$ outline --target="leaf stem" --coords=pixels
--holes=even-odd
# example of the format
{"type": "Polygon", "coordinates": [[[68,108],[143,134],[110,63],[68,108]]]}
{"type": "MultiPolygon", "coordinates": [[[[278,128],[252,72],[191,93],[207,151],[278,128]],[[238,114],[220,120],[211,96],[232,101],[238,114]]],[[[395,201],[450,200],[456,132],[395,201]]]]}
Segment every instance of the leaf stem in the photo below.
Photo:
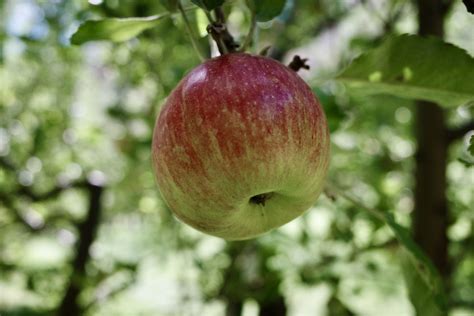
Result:
{"type": "Polygon", "coordinates": [[[252,7],[251,10],[251,19],[249,31],[239,51],[241,52],[245,52],[245,51],[248,47],[252,41],[257,23],[256,14],[254,9],[252,7]]]}
{"type": "Polygon", "coordinates": [[[178,8],[180,12],[184,22],[187,31],[191,41],[192,45],[198,56],[201,62],[205,61],[205,57],[203,56],[201,52],[193,31],[185,12],[181,3],[181,1],[178,1],[178,8]]]}
{"type": "Polygon", "coordinates": [[[210,24],[214,23],[214,20],[211,14],[208,10],[203,9],[204,12],[210,24]]]}
{"type": "Polygon", "coordinates": [[[331,191],[336,193],[336,195],[343,197],[343,198],[369,213],[374,217],[379,220],[383,222],[386,222],[386,214],[383,212],[369,207],[365,205],[360,201],[356,198],[346,193],[346,190],[343,189],[334,184],[329,181],[327,181],[326,187],[331,193],[331,191]]]}

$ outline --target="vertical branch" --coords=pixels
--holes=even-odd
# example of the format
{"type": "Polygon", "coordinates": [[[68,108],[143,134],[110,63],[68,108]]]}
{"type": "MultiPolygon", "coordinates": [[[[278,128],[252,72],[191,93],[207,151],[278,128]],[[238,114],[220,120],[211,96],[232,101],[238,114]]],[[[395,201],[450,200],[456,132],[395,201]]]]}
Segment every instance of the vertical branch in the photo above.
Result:
{"type": "MultiPolygon", "coordinates": [[[[448,144],[446,140],[447,129],[445,123],[445,113],[441,107],[431,102],[418,101],[416,107],[416,125],[415,130],[418,147],[416,156],[415,189],[415,206],[413,222],[414,236],[415,240],[431,259],[446,282],[449,278],[450,268],[449,262],[447,230],[449,222],[449,213],[446,195],[446,169],[448,144]]],[[[443,0],[417,0],[418,8],[419,29],[418,33],[423,36],[428,35],[443,37],[443,27],[446,8],[443,0]]]]}
{"type": "Polygon", "coordinates": [[[60,316],[77,316],[82,315],[82,309],[77,300],[82,288],[81,284],[85,276],[85,267],[90,255],[89,253],[90,247],[94,239],[99,224],[102,207],[101,199],[103,191],[103,187],[99,185],[89,183],[87,186],[89,193],[89,205],[88,214],[85,220],[80,224],[78,226],[79,235],[76,250],[76,256],[73,263],[73,269],[69,284],[66,289],[63,299],[58,308],[57,315],[60,316]]]}

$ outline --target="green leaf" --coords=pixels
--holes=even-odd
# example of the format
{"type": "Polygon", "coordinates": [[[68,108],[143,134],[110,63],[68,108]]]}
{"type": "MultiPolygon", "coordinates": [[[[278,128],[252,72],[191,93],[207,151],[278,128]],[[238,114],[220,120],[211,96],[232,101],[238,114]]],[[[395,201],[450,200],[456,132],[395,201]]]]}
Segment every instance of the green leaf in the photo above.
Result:
{"type": "Polygon", "coordinates": [[[359,206],[367,211],[373,216],[387,225],[392,231],[400,244],[405,256],[402,266],[403,270],[407,270],[404,275],[408,289],[410,299],[414,306],[419,316],[429,315],[431,316],[446,315],[447,304],[442,281],[438,272],[431,261],[423,252],[411,237],[409,231],[405,228],[397,223],[391,213],[385,211],[381,211],[366,207],[356,199],[347,194],[341,189],[329,182],[327,185],[329,191],[333,190],[355,205],[359,206]]]}
{"type": "Polygon", "coordinates": [[[474,99],[474,59],[460,48],[433,37],[428,38],[412,35],[390,36],[381,46],[359,57],[336,78],[347,84],[348,88],[354,92],[364,95],[379,94],[388,94],[406,98],[432,101],[448,107],[461,105],[474,99]]]}
{"type": "Polygon", "coordinates": [[[423,253],[419,247],[410,236],[409,232],[403,227],[396,223],[391,214],[386,213],[386,220],[387,224],[391,229],[402,246],[401,264],[404,277],[408,290],[409,297],[416,311],[416,315],[423,315],[438,316],[446,315],[446,300],[440,276],[429,258],[423,253]]]}
{"type": "Polygon", "coordinates": [[[111,18],[99,20],[95,20],[87,21],[81,24],[76,32],[71,36],[71,44],[79,45],[89,41],[103,40],[107,40],[115,42],[120,42],[128,40],[136,36],[145,30],[156,26],[158,21],[164,17],[169,16],[169,13],[141,18],[111,18]]]}
{"type": "Polygon", "coordinates": [[[255,11],[257,21],[262,22],[268,21],[278,16],[283,10],[285,6],[286,0],[251,0],[251,5],[255,11]]]}
{"type": "Polygon", "coordinates": [[[446,311],[442,310],[438,305],[436,299],[432,294],[431,290],[427,285],[426,280],[422,278],[423,268],[410,256],[412,255],[403,248],[400,253],[401,266],[406,285],[408,290],[408,295],[415,309],[417,315],[443,316],[446,315],[446,311]]]}
{"type": "Polygon", "coordinates": [[[222,5],[224,5],[223,4],[225,0],[191,0],[192,2],[201,8],[205,10],[210,11],[222,5]]]}
{"type": "Polygon", "coordinates": [[[178,6],[178,1],[180,0],[160,0],[161,4],[169,11],[171,12],[175,12],[177,10],[178,6]]]}
{"type": "Polygon", "coordinates": [[[329,94],[322,90],[318,88],[314,88],[314,91],[322,105],[325,113],[329,128],[330,132],[335,132],[340,126],[343,121],[347,119],[347,115],[343,110],[336,100],[335,95],[329,94]]]}

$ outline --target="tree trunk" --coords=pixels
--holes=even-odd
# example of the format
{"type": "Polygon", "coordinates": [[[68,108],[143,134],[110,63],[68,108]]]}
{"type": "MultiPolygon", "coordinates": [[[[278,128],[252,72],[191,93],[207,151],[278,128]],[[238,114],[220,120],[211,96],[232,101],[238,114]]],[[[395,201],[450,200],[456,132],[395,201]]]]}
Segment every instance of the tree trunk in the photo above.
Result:
{"type": "Polygon", "coordinates": [[[57,316],[77,316],[82,315],[82,309],[77,299],[82,289],[81,285],[85,276],[85,270],[86,264],[89,259],[89,250],[95,237],[96,232],[100,222],[101,204],[101,199],[103,187],[92,184],[88,184],[89,194],[89,208],[87,218],[78,227],[79,234],[76,251],[76,256],[73,263],[73,270],[65,294],[57,312],[57,316]]]}
{"type": "MultiPolygon", "coordinates": [[[[431,259],[445,280],[449,277],[448,243],[447,232],[449,220],[449,213],[446,196],[446,170],[448,143],[446,135],[445,114],[442,108],[434,103],[423,101],[418,101],[416,107],[416,137],[418,145],[418,150],[416,155],[415,192],[415,205],[413,222],[414,236],[415,240],[431,259]]],[[[443,30],[444,18],[447,8],[445,2],[441,0],[418,0],[419,36],[431,35],[443,38],[443,30]]]]}
{"type": "Polygon", "coordinates": [[[284,297],[280,295],[277,299],[270,302],[261,302],[260,307],[259,316],[286,316],[287,312],[286,303],[285,305],[284,297]]]}
{"type": "Polygon", "coordinates": [[[227,303],[226,310],[226,316],[241,316],[242,311],[243,307],[243,302],[239,301],[230,301],[227,303]]]}

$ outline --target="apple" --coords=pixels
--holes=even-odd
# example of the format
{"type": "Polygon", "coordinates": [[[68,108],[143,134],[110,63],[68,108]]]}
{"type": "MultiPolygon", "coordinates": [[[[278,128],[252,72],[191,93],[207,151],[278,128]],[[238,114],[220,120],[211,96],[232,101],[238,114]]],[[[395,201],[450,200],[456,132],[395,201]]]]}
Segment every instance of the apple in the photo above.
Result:
{"type": "Polygon", "coordinates": [[[230,53],[204,62],[187,74],[168,97],[157,119],[153,135],[152,150],[154,169],[160,192],[166,203],[177,218],[202,232],[229,240],[235,240],[252,238],[287,223],[300,215],[313,205],[322,191],[329,163],[330,149],[329,133],[326,118],[319,102],[307,84],[292,70],[278,62],[269,58],[242,53],[230,53]]]}

